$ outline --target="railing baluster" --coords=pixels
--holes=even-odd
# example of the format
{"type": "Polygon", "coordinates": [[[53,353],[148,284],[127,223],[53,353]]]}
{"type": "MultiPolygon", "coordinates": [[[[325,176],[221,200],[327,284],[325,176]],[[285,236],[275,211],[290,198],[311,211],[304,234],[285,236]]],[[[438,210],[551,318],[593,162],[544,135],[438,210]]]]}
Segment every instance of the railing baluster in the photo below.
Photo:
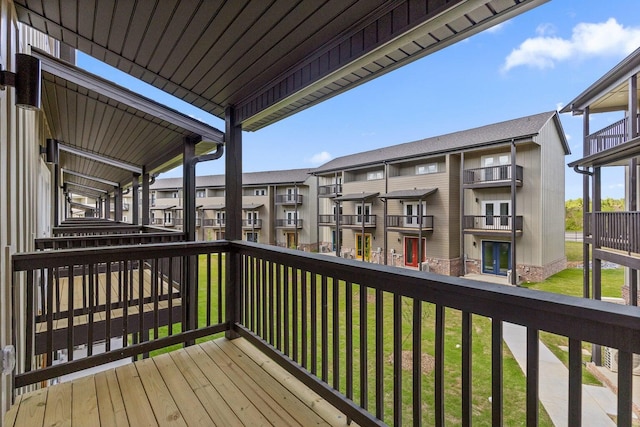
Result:
{"type": "Polygon", "coordinates": [[[472,357],[473,353],[472,324],[472,317],[470,312],[464,311],[462,314],[462,397],[462,427],[470,427],[472,424],[472,408],[473,404],[472,383],[472,357]]]}
{"type": "Polygon", "coordinates": [[[54,315],[53,308],[54,282],[57,283],[58,279],[57,275],[54,275],[54,269],[51,268],[47,269],[41,269],[42,273],[47,272],[46,281],[42,282],[44,287],[46,284],[47,298],[46,310],[44,313],[47,327],[46,342],[47,366],[51,366],[54,357],[53,342],[53,319],[54,315]]]}
{"type": "Polygon", "coordinates": [[[308,336],[307,332],[308,324],[307,318],[308,314],[307,281],[307,277],[308,273],[304,270],[299,270],[301,277],[301,319],[301,356],[302,366],[306,369],[308,369],[308,342],[307,340],[308,336]]]}
{"type": "Polygon", "coordinates": [[[568,396],[568,422],[570,426],[576,425],[577,426],[582,424],[582,349],[580,340],[569,339],[569,373],[568,396]]]}
{"type": "Polygon", "coordinates": [[[494,318],[492,320],[491,340],[492,378],[492,426],[502,426],[503,420],[503,393],[502,389],[503,381],[503,359],[502,355],[503,343],[502,333],[503,329],[502,320],[494,318]]]}
{"type": "Polygon", "coordinates": [[[399,294],[395,294],[393,300],[393,379],[393,418],[395,426],[402,426],[402,298],[399,294]]]}
{"type": "MultiPolygon", "coordinates": [[[[145,337],[146,333],[144,323],[144,302],[145,298],[144,279],[144,270],[143,266],[144,261],[140,258],[138,261],[138,310],[139,310],[138,315],[139,322],[138,335],[138,339],[140,343],[145,342],[145,337]]],[[[132,274],[133,272],[133,265],[131,265],[132,274]]]]}
{"type": "Polygon", "coordinates": [[[435,378],[435,394],[434,398],[435,410],[435,426],[443,426],[445,417],[444,404],[444,336],[445,308],[439,304],[435,308],[436,319],[435,326],[436,329],[435,334],[435,350],[434,354],[435,360],[435,366],[434,370],[435,378]]]}
{"type": "MultiPolygon", "coordinates": [[[[275,326],[272,330],[272,334],[275,330],[275,338],[272,338],[277,348],[282,351],[283,348],[282,343],[282,333],[283,317],[282,296],[283,289],[282,280],[282,269],[287,267],[274,263],[276,281],[275,282],[276,317],[275,326]]],[[[273,325],[273,316],[270,321],[273,325]]]]}
{"type": "Polygon", "coordinates": [[[418,299],[413,298],[413,333],[412,372],[413,376],[412,383],[412,398],[413,406],[412,410],[413,420],[413,425],[417,427],[422,426],[422,368],[421,370],[422,360],[422,302],[418,299]]]}
{"type": "MultiPolygon", "coordinates": [[[[367,289],[365,285],[359,284],[360,290],[359,296],[360,300],[360,329],[359,333],[360,341],[360,390],[361,394],[360,399],[360,406],[364,409],[368,409],[368,345],[367,306],[367,289]]],[[[376,410],[377,418],[382,419],[379,415],[383,409],[377,407],[376,410]]],[[[379,315],[376,311],[376,317],[379,315]]]]}
{"type": "MultiPolygon", "coordinates": [[[[375,328],[376,332],[375,337],[375,361],[376,383],[375,403],[376,407],[376,417],[382,420],[384,417],[384,339],[384,293],[380,290],[376,290],[375,295],[375,328]]],[[[366,307],[368,307],[367,296],[368,292],[367,292],[364,299],[365,303],[365,315],[366,313],[366,307]]]]}
{"type": "Polygon", "coordinates": [[[89,303],[88,308],[88,315],[87,352],[87,356],[91,356],[93,353],[93,340],[94,330],[93,326],[94,320],[94,285],[98,282],[94,280],[94,264],[90,264],[88,267],[89,272],[88,283],[88,299],[89,303]]]}
{"type": "Polygon", "coordinates": [[[345,333],[346,359],[346,397],[353,400],[353,325],[353,303],[352,284],[348,280],[345,284],[345,321],[346,329],[345,333]]]}
{"type": "Polygon", "coordinates": [[[310,295],[311,299],[311,368],[311,373],[317,376],[317,276],[315,273],[311,273],[310,295]]]}
{"type": "Polygon", "coordinates": [[[129,301],[129,294],[128,275],[124,269],[127,262],[124,261],[119,263],[119,283],[121,283],[120,289],[122,289],[122,298],[119,300],[122,302],[123,316],[123,327],[122,346],[123,348],[128,346],[128,336],[129,332],[128,327],[128,310],[130,302],[129,301]],[[124,281],[121,280],[124,278],[124,281]]]}
{"type": "MultiPolygon", "coordinates": [[[[222,252],[217,252],[217,267],[218,265],[217,279],[218,301],[217,300],[218,314],[218,324],[221,324],[223,321],[223,312],[225,307],[224,303],[223,294],[223,290],[225,282],[223,278],[223,256],[222,252]]],[[[245,305],[245,312],[241,313],[246,317],[247,308],[245,305]]],[[[247,297],[247,295],[245,291],[245,302],[247,297]]]]}
{"type": "Polygon", "coordinates": [[[26,293],[27,302],[26,307],[26,342],[25,371],[27,372],[31,371],[35,345],[33,341],[34,332],[33,327],[35,317],[34,302],[34,271],[30,269],[27,271],[26,286],[27,286],[26,293]]]}
{"type": "Polygon", "coordinates": [[[73,264],[68,266],[68,271],[67,310],[67,353],[68,361],[73,361],[74,337],[73,338],[74,324],[73,314],[74,312],[74,268],[73,264]]]}
{"type": "Polygon", "coordinates": [[[107,352],[111,351],[111,316],[112,306],[111,308],[112,292],[111,262],[107,262],[105,266],[106,283],[105,296],[105,317],[106,321],[105,326],[105,351],[107,352]]]}
{"type": "Polygon", "coordinates": [[[292,327],[292,359],[299,363],[299,350],[298,331],[299,319],[298,296],[298,288],[299,284],[298,275],[299,270],[293,266],[291,276],[292,274],[292,327]]]}
{"type": "Polygon", "coordinates": [[[336,391],[340,389],[340,365],[339,354],[340,350],[339,317],[339,280],[333,276],[331,285],[332,289],[332,311],[331,315],[332,319],[332,341],[333,353],[332,357],[333,367],[332,377],[333,381],[333,387],[336,391]]]}
{"type": "Polygon", "coordinates": [[[289,267],[285,265],[281,267],[284,268],[283,275],[284,273],[283,292],[283,311],[284,323],[283,321],[284,334],[283,338],[284,342],[283,351],[287,356],[291,356],[290,349],[290,345],[289,326],[290,322],[289,305],[289,267]]]}
{"type": "Polygon", "coordinates": [[[324,382],[328,382],[328,299],[327,276],[322,274],[321,287],[321,323],[322,327],[321,344],[321,378],[324,382]]]}
{"type": "Polygon", "coordinates": [[[207,279],[206,288],[206,326],[211,325],[212,288],[211,283],[211,255],[209,252],[206,256],[206,281],[207,279]]]}
{"type": "Polygon", "coordinates": [[[527,328],[527,356],[526,379],[527,395],[526,399],[527,403],[527,427],[538,427],[539,397],[539,330],[532,328],[527,328]]]}
{"type": "Polygon", "coordinates": [[[159,266],[166,262],[167,267],[168,295],[168,334],[169,336],[173,335],[173,302],[174,298],[173,275],[173,268],[174,258],[170,257],[168,258],[159,259],[157,265],[159,266]]]}

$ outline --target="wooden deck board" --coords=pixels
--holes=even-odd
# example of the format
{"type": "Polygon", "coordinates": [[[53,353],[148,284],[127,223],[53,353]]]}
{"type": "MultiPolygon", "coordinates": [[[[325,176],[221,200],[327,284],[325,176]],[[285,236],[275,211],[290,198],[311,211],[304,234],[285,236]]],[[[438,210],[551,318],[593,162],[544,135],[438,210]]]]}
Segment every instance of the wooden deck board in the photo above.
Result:
{"type": "Polygon", "coordinates": [[[99,425],[103,426],[184,425],[250,426],[269,425],[318,425],[347,426],[347,418],[245,340],[239,339],[230,342],[223,338],[155,357],[26,394],[18,398],[6,416],[4,425],[14,427],[53,425],[99,425]]]}

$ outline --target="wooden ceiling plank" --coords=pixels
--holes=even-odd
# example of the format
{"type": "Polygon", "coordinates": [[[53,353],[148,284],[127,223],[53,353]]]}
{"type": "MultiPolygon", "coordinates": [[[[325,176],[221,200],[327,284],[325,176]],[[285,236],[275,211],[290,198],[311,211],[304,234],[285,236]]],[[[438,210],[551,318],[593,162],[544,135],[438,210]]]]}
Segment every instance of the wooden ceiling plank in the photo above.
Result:
{"type": "MultiPolygon", "coordinates": [[[[132,15],[130,26],[122,48],[122,56],[132,62],[139,54],[139,48],[146,33],[149,29],[154,11],[158,6],[158,2],[155,0],[139,0],[135,5],[132,15]]],[[[164,8],[167,4],[163,2],[164,8]]]]}

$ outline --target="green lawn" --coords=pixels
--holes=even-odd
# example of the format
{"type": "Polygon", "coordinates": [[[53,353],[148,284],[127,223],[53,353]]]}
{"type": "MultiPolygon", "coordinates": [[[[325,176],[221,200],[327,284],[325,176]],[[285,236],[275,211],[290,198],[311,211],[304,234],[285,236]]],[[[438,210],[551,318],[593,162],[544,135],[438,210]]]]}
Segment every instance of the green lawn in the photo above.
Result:
{"type": "MultiPolygon", "coordinates": [[[[382,334],[384,361],[383,375],[384,389],[384,422],[393,423],[392,401],[393,365],[390,360],[393,354],[393,296],[387,293],[383,298],[383,331],[375,331],[375,292],[370,290],[367,297],[367,336],[368,362],[366,368],[369,380],[369,396],[367,404],[370,411],[375,412],[375,338],[378,333],[382,334]]],[[[491,324],[489,319],[473,315],[472,331],[473,345],[473,425],[491,426],[491,324]]],[[[460,425],[461,403],[461,313],[451,309],[445,309],[445,401],[446,423],[450,425],[460,425]]],[[[524,425],[526,402],[526,381],[524,375],[505,345],[503,349],[504,355],[504,425],[524,425]]],[[[576,296],[582,296],[582,269],[570,268],[553,276],[544,282],[528,284],[527,288],[576,296]]],[[[353,318],[351,325],[353,333],[354,400],[360,403],[361,389],[358,379],[362,368],[360,364],[360,290],[358,285],[353,285],[351,291],[353,318]]],[[[346,340],[347,322],[345,314],[347,297],[345,284],[340,282],[337,303],[339,307],[338,324],[339,346],[338,357],[339,373],[337,377],[342,392],[346,391],[346,340]]],[[[295,317],[306,316],[308,340],[310,340],[312,327],[316,327],[318,335],[318,359],[316,369],[317,375],[322,376],[322,355],[320,351],[322,324],[320,304],[322,296],[321,280],[318,280],[316,294],[318,309],[317,317],[313,320],[309,309],[302,313],[302,291],[298,290],[298,310],[295,317]]],[[[423,354],[434,355],[436,309],[432,304],[422,303],[422,329],[421,338],[423,354]]],[[[434,370],[427,369],[421,379],[422,385],[423,425],[432,425],[434,408],[434,370]]],[[[329,277],[326,284],[329,328],[327,335],[329,351],[326,362],[329,367],[328,383],[333,384],[332,370],[333,362],[333,332],[332,327],[333,283],[329,277]]],[[[412,347],[412,301],[402,299],[402,351],[410,351],[412,347]]],[[[199,322],[202,327],[206,320],[207,270],[207,256],[201,256],[199,267],[199,322]]],[[[619,296],[623,278],[622,269],[603,270],[603,296],[619,296]]],[[[403,421],[408,424],[411,419],[412,391],[413,376],[411,370],[403,370],[402,381],[403,421]]],[[[556,355],[566,363],[568,355],[560,346],[566,346],[567,339],[543,332],[540,337],[556,355]]],[[[568,241],[567,250],[568,257],[581,259],[582,244],[568,241]]],[[[281,290],[279,295],[283,298],[286,292],[291,302],[293,298],[291,287],[296,282],[301,283],[300,273],[289,275],[289,291],[281,290]]],[[[211,288],[211,309],[217,322],[217,287],[211,288]]],[[[553,425],[541,405],[540,426],[553,425]]],[[[217,277],[217,255],[211,255],[211,277],[217,277]]],[[[585,371],[583,378],[585,383],[598,383],[585,371]]],[[[310,285],[307,285],[306,301],[311,301],[310,285]]],[[[301,334],[300,330],[297,345],[301,355],[301,334]]],[[[160,331],[160,336],[165,336],[168,332],[166,327],[160,331]]],[[[180,325],[174,326],[174,333],[179,331],[180,325]]],[[[290,307],[289,313],[293,319],[294,313],[290,307]]],[[[310,354],[305,363],[310,366],[310,354]]],[[[291,338],[289,343],[292,349],[294,344],[291,338]]],[[[179,345],[161,352],[181,347],[179,345]]],[[[311,281],[307,273],[307,284],[311,281]]],[[[309,341],[307,350],[311,353],[309,341]]],[[[591,347],[585,343],[585,348],[591,347]]]]}

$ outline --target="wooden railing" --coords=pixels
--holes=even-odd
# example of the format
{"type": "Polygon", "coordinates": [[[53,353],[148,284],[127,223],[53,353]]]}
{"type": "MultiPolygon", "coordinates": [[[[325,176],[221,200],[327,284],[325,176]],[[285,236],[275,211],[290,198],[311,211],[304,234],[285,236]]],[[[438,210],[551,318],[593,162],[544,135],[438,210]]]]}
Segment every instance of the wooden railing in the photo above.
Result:
{"type": "MultiPolygon", "coordinates": [[[[511,165],[497,165],[499,166],[494,166],[470,169],[465,169],[463,175],[463,185],[484,184],[500,182],[505,182],[505,186],[509,184],[512,178],[512,169],[511,165]]],[[[521,183],[523,179],[523,167],[516,165],[516,181],[521,183]]]]}
{"type": "Polygon", "coordinates": [[[365,227],[376,227],[376,215],[340,215],[340,224],[344,226],[362,226],[363,222],[365,227]]]}
{"type": "MultiPolygon", "coordinates": [[[[508,231],[512,229],[512,215],[478,215],[474,216],[466,215],[463,218],[463,228],[466,232],[467,230],[492,231],[508,231]]],[[[523,231],[523,216],[516,216],[515,221],[515,231],[523,231]]]]}
{"type": "Polygon", "coordinates": [[[422,216],[422,224],[420,224],[419,216],[415,215],[388,215],[386,218],[387,226],[393,228],[402,228],[419,229],[421,225],[422,229],[428,229],[432,230],[434,226],[434,215],[426,215],[422,216]]]}
{"type": "Polygon", "coordinates": [[[225,227],[225,219],[221,218],[204,218],[203,221],[203,226],[206,227],[214,227],[221,228],[225,227]]]}
{"type": "Polygon", "coordinates": [[[276,227],[279,228],[302,228],[303,226],[303,219],[276,219],[276,227]]]}
{"type": "Polygon", "coordinates": [[[35,250],[89,248],[94,247],[124,245],[147,244],[154,244],[185,241],[185,237],[184,233],[173,231],[161,231],[153,232],[147,231],[142,233],[89,235],[83,236],[61,237],[43,238],[35,239],[35,250]]]}
{"type": "MultiPolygon", "coordinates": [[[[615,147],[629,140],[629,117],[624,118],[598,131],[586,136],[588,151],[587,155],[596,154],[615,147]]],[[[640,113],[635,116],[636,123],[637,121],[636,128],[640,130],[640,113]]]]}
{"type": "Polygon", "coordinates": [[[594,212],[589,215],[589,218],[593,218],[593,234],[594,244],[599,247],[608,248],[629,253],[640,254],[640,212],[594,212]]]}
{"type": "Polygon", "coordinates": [[[252,342],[272,359],[360,425],[395,424],[445,425],[451,420],[460,425],[538,425],[540,415],[539,402],[539,333],[545,331],[565,337],[568,343],[567,425],[582,425],[582,342],[618,348],[618,425],[631,427],[633,353],[640,354],[640,309],[626,306],[397,268],[245,242],[220,241],[18,254],[13,257],[13,301],[20,301],[23,279],[28,303],[44,288],[41,306],[27,303],[25,343],[17,342],[19,358],[27,361],[14,377],[16,388],[114,360],[139,355],[175,344],[189,344],[192,340],[229,329],[252,342]],[[104,325],[106,337],[122,337],[122,348],[54,365],[53,324],[55,279],[74,276],[73,293],[85,286],[90,304],[66,311],[65,347],[71,355],[78,335],[85,332],[88,345],[98,337],[96,311],[115,302],[95,301],[96,275],[109,272],[112,282],[106,285],[129,293],[115,300],[124,310],[122,327],[108,321],[104,325]],[[527,375],[513,380],[515,362],[507,357],[503,342],[503,321],[526,327],[527,375]],[[166,319],[169,326],[181,320],[183,329],[169,328],[165,337],[159,329],[161,305],[173,300],[180,297],[181,319],[166,319]],[[35,357],[33,336],[40,308],[46,320],[46,358],[35,357]],[[182,279],[180,291],[161,292],[174,262],[181,263],[182,279]],[[131,276],[155,289],[147,299],[130,300],[131,276]],[[229,289],[224,288],[224,265],[236,269],[229,289]],[[154,306],[150,319],[142,314],[144,304],[154,306]],[[199,259],[200,273],[189,260],[199,259]],[[518,382],[526,393],[514,392],[518,382]],[[488,394],[476,395],[480,387],[488,394]],[[76,333],[81,324],[89,325],[76,333]],[[407,365],[407,360],[422,361],[407,365]],[[183,266],[191,265],[189,274],[183,266]]]}

